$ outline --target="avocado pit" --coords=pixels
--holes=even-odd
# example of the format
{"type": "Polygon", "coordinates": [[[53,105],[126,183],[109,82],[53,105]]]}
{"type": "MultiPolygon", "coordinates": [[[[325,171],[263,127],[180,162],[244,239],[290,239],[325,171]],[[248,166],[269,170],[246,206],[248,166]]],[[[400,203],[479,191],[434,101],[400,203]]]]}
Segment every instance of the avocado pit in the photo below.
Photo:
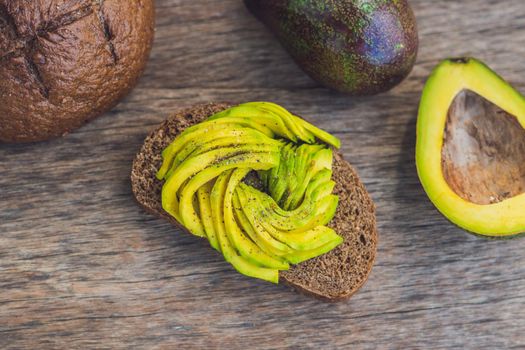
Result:
{"type": "Polygon", "coordinates": [[[525,192],[525,129],[521,126],[516,117],[506,112],[486,99],[470,90],[463,90],[458,93],[449,109],[444,135],[442,151],[442,169],[445,180],[453,191],[462,198],[472,203],[483,205],[494,204],[519,195],[525,192]]]}

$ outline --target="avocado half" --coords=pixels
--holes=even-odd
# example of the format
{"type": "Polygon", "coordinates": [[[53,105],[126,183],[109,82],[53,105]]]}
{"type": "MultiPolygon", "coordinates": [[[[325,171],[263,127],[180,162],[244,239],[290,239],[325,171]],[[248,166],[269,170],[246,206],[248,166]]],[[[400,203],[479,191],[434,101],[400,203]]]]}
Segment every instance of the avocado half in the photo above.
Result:
{"type": "Polygon", "coordinates": [[[473,58],[447,59],[437,66],[426,83],[421,99],[417,124],[416,162],[419,178],[430,199],[441,213],[454,223],[464,229],[480,235],[495,237],[510,237],[525,232],[525,97],[484,64],[473,58]]]}

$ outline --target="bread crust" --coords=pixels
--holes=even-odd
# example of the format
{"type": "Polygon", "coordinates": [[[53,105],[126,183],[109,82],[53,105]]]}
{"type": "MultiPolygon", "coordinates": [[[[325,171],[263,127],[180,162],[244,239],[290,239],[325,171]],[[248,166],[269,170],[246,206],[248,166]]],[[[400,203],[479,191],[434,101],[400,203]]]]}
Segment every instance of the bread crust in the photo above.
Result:
{"type": "MultiPolygon", "coordinates": [[[[328,225],[333,228],[344,238],[344,242],[337,248],[321,256],[291,267],[289,271],[280,271],[280,281],[300,292],[326,301],[333,302],[348,299],[365,283],[372,269],[375,259],[378,241],[375,214],[375,205],[351,165],[343,159],[341,154],[334,152],[333,179],[336,183],[334,191],[341,198],[334,218],[328,225]]],[[[133,163],[131,175],[132,190],[137,201],[147,212],[170,222],[185,232],[189,232],[162,209],[161,200],[162,183],[154,177],[162,162],[161,151],[181,132],[188,127],[204,120],[209,116],[232,106],[228,103],[210,103],[187,108],[172,115],[147,137],[141,149],[137,154],[133,163]]]]}
{"type": "Polygon", "coordinates": [[[33,0],[0,0],[0,142],[26,142],[39,141],[60,136],[82,125],[91,119],[113,108],[135,85],[144,68],[151,49],[154,32],[154,0],[123,1],[119,0],[33,0]]]}

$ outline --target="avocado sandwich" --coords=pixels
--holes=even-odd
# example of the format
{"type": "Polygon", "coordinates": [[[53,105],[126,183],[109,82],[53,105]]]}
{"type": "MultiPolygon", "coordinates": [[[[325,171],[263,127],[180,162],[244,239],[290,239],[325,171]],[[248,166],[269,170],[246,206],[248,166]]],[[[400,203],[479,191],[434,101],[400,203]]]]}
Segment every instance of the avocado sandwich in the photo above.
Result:
{"type": "Polygon", "coordinates": [[[376,252],[377,238],[374,204],[356,173],[337,150],[340,146],[340,140],[275,104],[267,102],[251,102],[238,105],[224,103],[199,105],[181,111],[171,116],[147,137],[133,164],[131,176],[132,190],[139,204],[150,213],[167,220],[187,232],[207,240],[237,271],[247,276],[275,283],[283,282],[304,293],[330,301],[336,301],[348,298],[362,286],[371,271],[376,252]]]}

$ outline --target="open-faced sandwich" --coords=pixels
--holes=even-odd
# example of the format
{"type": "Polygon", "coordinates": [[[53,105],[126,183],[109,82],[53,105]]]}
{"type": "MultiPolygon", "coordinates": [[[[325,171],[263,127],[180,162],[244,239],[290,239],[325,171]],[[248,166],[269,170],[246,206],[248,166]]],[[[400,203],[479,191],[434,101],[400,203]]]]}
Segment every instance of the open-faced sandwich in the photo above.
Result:
{"type": "Polygon", "coordinates": [[[195,236],[205,238],[236,270],[245,275],[276,283],[282,281],[303,292],[324,299],[334,301],[348,298],[365,282],[371,270],[376,253],[377,237],[374,205],[356,173],[337,151],[341,141],[274,103],[253,102],[234,106],[226,103],[199,105],[174,114],[147,137],[133,164],[131,179],[134,194],[139,203],[148,211],[175,224],[195,236]]]}

